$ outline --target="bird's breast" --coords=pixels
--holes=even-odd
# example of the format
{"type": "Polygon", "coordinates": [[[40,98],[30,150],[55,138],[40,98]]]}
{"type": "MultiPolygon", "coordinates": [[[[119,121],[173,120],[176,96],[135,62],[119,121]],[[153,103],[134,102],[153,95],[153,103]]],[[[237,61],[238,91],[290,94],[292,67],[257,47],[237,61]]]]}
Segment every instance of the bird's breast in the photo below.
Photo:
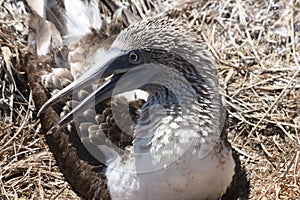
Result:
{"type": "Polygon", "coordinates": [[[234,174],[234,169],[235,165],[231,154],[231,150],[227,148],[223,141],[219,141],[206,157],[200,158],[196,152],[199,150],[197,145],[191,144],[181,156],[174,160],[161,160],[160,163],[165,163],[157,166],[153,163],[153,158],[151,152],[140,154],[134,154],[124,159],[118,159],[107,169],[106,174],[108,182],[108,186],[112,199],[134,199],[138,200],[143,199],[147,200],[156,199],[216,199],[224,193],[231,182],[234,174]]]}

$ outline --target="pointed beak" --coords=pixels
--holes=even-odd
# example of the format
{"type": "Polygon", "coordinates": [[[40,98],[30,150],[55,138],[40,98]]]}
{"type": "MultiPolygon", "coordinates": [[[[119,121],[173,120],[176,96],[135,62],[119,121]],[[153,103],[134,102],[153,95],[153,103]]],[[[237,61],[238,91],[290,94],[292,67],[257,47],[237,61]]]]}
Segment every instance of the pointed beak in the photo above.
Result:
{"type": "MultiPolygon", "coordinates": [[[[38,117],[42,113],[48,108],[52,106],[58,102],[65,97],[66,97],[87,87],[100,80],[111,76],[109,80],[105,82],[102,86],[93,92],[76,107],[70,112],[66,115],[58,122],[57,127],[65,124],[72,120],[72,116],[77,113],[83,112],[88,108],[106,99],[111,97],[114,87],[123,74],[127,72],[128,70],[140,65],[144,62],[141,57],[133,62],[129,59],[132,54],[132,51],[123,51],[116,49],[110,49],[102,60],[93,67],[85,73],[79,78],[57,93],[50,98],[40,109],[38,113],[38,117]]],[[[140,55],[140,50],[134,50],[136,55],[140,55]]],[[[123,90],[128,90],[131,88],[125,88],[123,90]]],[[[122,94],[122,91],[117,92],[122,94]]]]}

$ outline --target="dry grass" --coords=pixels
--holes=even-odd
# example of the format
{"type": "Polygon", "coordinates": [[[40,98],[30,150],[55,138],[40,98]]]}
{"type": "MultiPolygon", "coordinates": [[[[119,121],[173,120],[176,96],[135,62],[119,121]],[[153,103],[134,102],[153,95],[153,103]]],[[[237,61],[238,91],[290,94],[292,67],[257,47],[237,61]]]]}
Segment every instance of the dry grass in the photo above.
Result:
{"type": "MultiPolygon", "coordinates": [[[[211,51],[215,57],[220,71],[220,80],[225,89],[230,120],[229,136],[234,149],[239,152],[241,161],[247,172],[247,176],[250,181],[250,199],[300,199],[300,71],[300,1],[291,0],[275,1],[252,0],[222,1],[203,1],[202,5],[187,9],[180,13],[179,17],[188,19],[190,24],[203,38],[209,45],[211,51]]],[[[21,1],[0,0],[0,75],[1,81],[0,90],[0,198],[9,199],[80,199],[65,181],[56,164],[54,159],[45,142],[44,135],[39,132],[39,123],[33,114],[34,104],[31,98],[31,92],[26,82],[26,78],[22,72],[22,61],[24,57],[27,35],[27,18],[28,14],[21,1]]]]}

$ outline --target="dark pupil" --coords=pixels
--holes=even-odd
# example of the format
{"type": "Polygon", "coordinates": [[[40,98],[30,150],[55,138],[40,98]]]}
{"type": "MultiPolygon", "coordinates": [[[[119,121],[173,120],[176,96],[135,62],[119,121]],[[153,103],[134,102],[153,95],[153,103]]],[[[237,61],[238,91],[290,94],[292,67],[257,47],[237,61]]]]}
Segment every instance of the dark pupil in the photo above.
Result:
{"type": "Polygon", "coordinates": [[[138,55],[134,53],[131,53],[130,55],[130,59],[135,62],[138,61],[138,55]]]}

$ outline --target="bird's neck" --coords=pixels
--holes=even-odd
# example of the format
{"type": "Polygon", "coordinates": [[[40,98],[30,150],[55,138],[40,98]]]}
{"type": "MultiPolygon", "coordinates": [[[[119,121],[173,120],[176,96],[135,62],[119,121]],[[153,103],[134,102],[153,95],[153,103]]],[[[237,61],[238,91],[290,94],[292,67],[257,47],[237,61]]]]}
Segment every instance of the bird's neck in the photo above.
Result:
{"type": "Polygon", "coordinates": [[[164,87],[154,88],[150,93],[147,101],[141,109],[139,118],[134,133],[134,140],[133,144],[135,153],[143,155],[140,163],[144,163],[143,159],[147,159],[147,163],[152,163],[154,167],[162,167],[167,162],[175,161],[187,151],[191,147],[197,147],[194,153],[201,157],[205,156],[219,139],[221,131],[223,127],[222,123],[224,115],[224,109],[220,102],[220,95],[218,94],[212,97],[209,92],[203,93],[197,91],[203,90],[202,85],[198,86],[197,83],[191,84],[194,89],[185,89],[183,82],[175,84],[171,82],[172,92],[164,87]]]}
{"type": "Polygon", "coordinates": [[[157,94],[150,94],[149,98],[142,108],[140,113],[140,117],[137,123],[135,131],[134,148],[135,153],[143,155],[140,163],[152,163],[154,167],[162,167],[175,160],[183,154],[194,141],[200,139],[197,133],[201,128],[199,123],[200,119],[196,112],[201,109],[200,105],[180,102],[174,93],[164,90],[157,94]]]}

